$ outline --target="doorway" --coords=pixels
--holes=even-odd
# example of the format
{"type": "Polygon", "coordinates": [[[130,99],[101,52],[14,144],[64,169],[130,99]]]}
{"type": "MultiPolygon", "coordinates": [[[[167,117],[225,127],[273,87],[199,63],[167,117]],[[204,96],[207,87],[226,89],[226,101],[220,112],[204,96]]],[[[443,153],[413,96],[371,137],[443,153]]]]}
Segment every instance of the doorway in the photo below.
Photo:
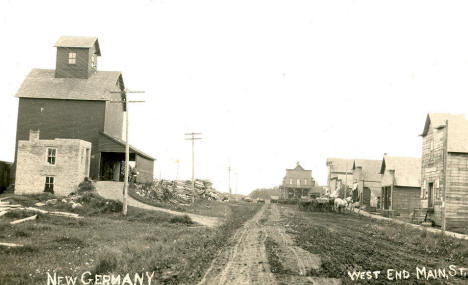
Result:
{"type": "Polygon", "coordinates": [[[428,184],[428,206],[429,208],[433,208],[433,198],[434,194],[433,196],[434,189],[433,185],[434,183],[432,182],[428,184]]]}

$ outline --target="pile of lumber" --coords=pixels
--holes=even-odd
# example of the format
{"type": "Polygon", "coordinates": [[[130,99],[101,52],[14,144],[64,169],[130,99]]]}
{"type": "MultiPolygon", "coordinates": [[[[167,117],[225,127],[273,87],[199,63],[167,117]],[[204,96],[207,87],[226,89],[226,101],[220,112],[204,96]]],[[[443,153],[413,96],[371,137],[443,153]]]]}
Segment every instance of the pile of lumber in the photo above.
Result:
{"type": "MultiPolygon", "coordinates": [[[[167,201],[176,204],[188,204],[192,199],[193,193],[191,180],[182,181],[178,180],[163,180],[154,180],[151,185],[139,184],[135,184],[135,192],[140,196],[147,199],[162,201],[167,201]]],[[[195,199],[216,200],[224,200],[225,195],[213,189],[211,181],[201,180],[195,180],[195,199]]]]}
{"type": "MultiPolygon", "coordinates": [[[[58,211],[48,211],[41,209],[33,207],[28,207],[18,204],[11,204],[10,202],[6,201],[0,201],[0,217],[4,216],[6,214],[11,211],[25,211],[51,215],[58,216],[74,218],[83,218],[77,214],[73,213],[64,212],[58,211]]],[[[11,224],[15,224],[30,220],[33,220],[37,218],[37,214],[28,218],[12,221],[11,224]]],[[[36,205],[40,206],[46,204],[40,203],[36,203],[36,205]]]]}

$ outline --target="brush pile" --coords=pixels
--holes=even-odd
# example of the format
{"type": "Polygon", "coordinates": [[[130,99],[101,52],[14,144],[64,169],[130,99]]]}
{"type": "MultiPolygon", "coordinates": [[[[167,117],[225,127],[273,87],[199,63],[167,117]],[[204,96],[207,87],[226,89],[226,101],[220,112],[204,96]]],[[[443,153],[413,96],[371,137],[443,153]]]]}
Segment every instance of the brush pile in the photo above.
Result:
{"type": "MultiPolygon", "coordinates": [[[[192,184],[190,180],[183,181],[177,180],[155,180],[150,184],[134,184],[136,194],[144,198],[154,200],[173,203],[174,204],[189,204],[192,198],[192,184]]],[[[210,181],[197,179],[195,182],[195,199],[214,200],[224,200],[226,195],[217,191],[212,188],[212,184],[210,181]]]]}

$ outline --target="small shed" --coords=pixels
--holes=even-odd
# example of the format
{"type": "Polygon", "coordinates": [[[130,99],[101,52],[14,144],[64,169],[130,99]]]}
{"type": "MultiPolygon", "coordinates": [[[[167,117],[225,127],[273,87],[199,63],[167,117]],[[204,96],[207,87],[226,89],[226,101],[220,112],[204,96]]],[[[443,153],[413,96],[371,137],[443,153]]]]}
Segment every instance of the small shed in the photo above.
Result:
{"type": "Polygon", "coordinates": [[[381,190],[381,208],[385,213],[394,214],[411,214],[415,208],[419,208],[420,204],[420,195],[421,183],[420,179],[421,175],[421,158],[405,157],[397,157],[385,155],[381,163],[381,167],[380,174],[382,175],[381,190]]]}

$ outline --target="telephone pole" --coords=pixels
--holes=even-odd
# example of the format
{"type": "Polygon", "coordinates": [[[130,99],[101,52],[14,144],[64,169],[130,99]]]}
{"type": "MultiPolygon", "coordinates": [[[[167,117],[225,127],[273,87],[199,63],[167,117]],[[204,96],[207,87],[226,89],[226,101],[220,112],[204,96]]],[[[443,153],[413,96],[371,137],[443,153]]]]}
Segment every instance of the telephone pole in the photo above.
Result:
{"type": "Polygon", "coordinates": [[[443,192],[442,207],[442,234],[445,234],[446,228],[446,202],[447,182],[447,170],[448,150],[448,120],[446,120],[445,122],[444,149],[444,153],[443,155],[444,159],[443,163],[444,180],[443,187],[444,191],[443,192]]]}
{"type": "Polygon", "coordinates": [[[236,172],[234,173],[235,177],[235,189],[234,193],[237,194],[238,194],[238,173],[236,172]]]}
{"type": "Polygon", "coordinates": [[[200,135],[203,133],[197,133],[191,132],[193,133],[186,133],[185,136],[188,136],[184,139],[192,141],[192,204],[194,204],[195,196],[195,191],[194,168],[194,162],[195,158],[194,153],[194,144],[195,140],[200,140],[203,138],[195,137],[200,135]]]}
{"type": "Polygon", "coordinates": [[[230,188],[228,188],[230,196],[232,194],[231,187],[231,165],[229,165],[228,168],[228,186],[230,188]]]}
{"type": "Polygon", "coordinates": [[[131,101],[127,100],[127,93],[144,93],[144,91],[131,91],[126,89],[119,91],[112,91],[109,93],[117,93],[121,94],[121,101],[110,101],[110,103],[123,103],[123,110],[125,113],[125,133],[126,131],[125,140],[125,172],[124,176],[123,199],[122,198],[123,206],[123,215],[126,216],[128,208],[128,187],[129,165],[129,147],[128,132],[129,134],[128,128],[129,128],[128,124],[129,116],[128,107],[128,103],[141,103],[145,101],[131,101]]]}

